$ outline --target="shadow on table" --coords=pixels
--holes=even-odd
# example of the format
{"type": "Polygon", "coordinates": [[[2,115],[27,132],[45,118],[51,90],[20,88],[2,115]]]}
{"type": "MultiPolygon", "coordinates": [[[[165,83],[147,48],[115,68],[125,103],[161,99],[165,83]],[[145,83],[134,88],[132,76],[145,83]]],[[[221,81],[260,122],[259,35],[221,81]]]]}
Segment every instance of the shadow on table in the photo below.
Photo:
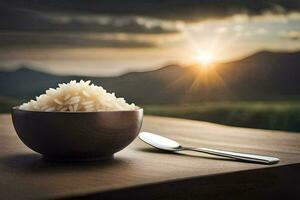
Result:
{"type": "Polygon", "coordinates": [[[184,179],[179,179],[175,181],[168,182],[163,182],[155,184],[144,185],[135,187],[130,187],[119,190],[108,191],[103,193],[97,193],[84,195],[80,197],[76,196],[65,198],[65,200],[70,199],[90,200],[107,199],[119,200],[130,199],[156,200],[160,199],[169,200],[180,200],[184,199],[193,200],[203,200],[207,199],[222,200],[230,199],[231,200],[260,200],[273,199],[271,200],[294,199],[300,199],[299,189],[300,181],[300,164],[292,164],[294,165],[279,166],[268,168],[250,170],[227,173],[218,174],[207,176],[202,176],[184,179]]]}
{"type": "Polygon", "coordinates": [[[41,155],[34,153],[27,153],[25,154],[15,154],[8,156],[0,158],[0,166],[6,168],[10,170],[17,170],[21,172],[32,173],[47,173],[56,172],[54,173],[62,172],[71,171],[69,170],[76,171],[82,171],[89,170],[97,168],[97,170],[105,169],[114,166],[122,166],[127,165],[126,160],[117,158],[111,159],[110,160],[79,162],[60,162],[50,161],[43,159],[41,155]]]}

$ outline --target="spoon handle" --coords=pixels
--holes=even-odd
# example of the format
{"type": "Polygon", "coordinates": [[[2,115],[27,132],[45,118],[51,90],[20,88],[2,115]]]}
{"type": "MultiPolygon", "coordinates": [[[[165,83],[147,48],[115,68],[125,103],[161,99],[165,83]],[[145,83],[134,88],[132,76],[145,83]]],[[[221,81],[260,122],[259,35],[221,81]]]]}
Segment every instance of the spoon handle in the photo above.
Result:
{"type": "Polygon", "coordinates": [[[184,150],[188,150],[200,152],[215,155],[225,157],[232,158],[240,160],[255,162],[259,163],[270,164],[274,164],[279,162],[279,159],[275,157],[274,157],[259,155],[245,153],[233,152],[220,150],[205,148],[184,148],[184,150]]]}

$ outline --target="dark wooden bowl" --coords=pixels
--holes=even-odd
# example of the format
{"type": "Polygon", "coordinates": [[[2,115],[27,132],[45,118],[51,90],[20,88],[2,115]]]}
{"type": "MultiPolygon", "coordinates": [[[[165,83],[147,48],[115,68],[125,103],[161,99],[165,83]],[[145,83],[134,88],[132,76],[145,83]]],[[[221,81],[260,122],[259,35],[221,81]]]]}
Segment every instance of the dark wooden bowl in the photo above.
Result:
{"type": "Polygon", "coordinates": [[[97,160],[112,158],[113,154],[121,150],[130,144],[138,135],[142,124],[143,116],[143,109],[139,109],[131,111],[78,112],[52,112],[30,111],[20,110],[17,106],[12,109],[12,117],[14,126],[17,133],[22,142],[31,149],[41,154],[47,159],[68,161],[97,160]]]}

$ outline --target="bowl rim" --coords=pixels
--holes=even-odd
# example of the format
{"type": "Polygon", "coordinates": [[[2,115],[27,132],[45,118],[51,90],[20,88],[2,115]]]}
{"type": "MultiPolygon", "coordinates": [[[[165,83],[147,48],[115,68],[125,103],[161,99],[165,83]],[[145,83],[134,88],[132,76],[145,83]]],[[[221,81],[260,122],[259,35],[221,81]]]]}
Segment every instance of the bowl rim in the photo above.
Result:
{"type": "Polygon", "coordinates": [[[140,112],[144,110],[143,108],[139,107],[137,109],[131,110],[114,110],[108,111],[110,110],[106,111],[45,111],[29,110],[24,110],[19,108],[19,106],[15,106],[11,108],[12,112],[14,110],[22,111],[20,112],[37,113],[68,113],[72,114],[76,113],[80,114],[89,113],[115,113],[120,112],[124,113],[129,112],[140,112]]]}

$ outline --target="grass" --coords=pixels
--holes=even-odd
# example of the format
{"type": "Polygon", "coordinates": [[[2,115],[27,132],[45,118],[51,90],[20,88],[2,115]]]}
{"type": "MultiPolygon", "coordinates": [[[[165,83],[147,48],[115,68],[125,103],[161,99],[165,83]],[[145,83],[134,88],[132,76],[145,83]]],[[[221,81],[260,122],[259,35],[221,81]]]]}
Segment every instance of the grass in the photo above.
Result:
{"type": "Polygon", "coordinates": [[[15,106],[19,105],[23,102],[25,101],[23,101],[15,98],[0,96],[0,113],[9,113],[12,107],[15,106]]]}
{"type": "Polygon", "coordinates": [[[300,132],[300,101],[289,101],[284,102],[226,102],[204,103],[197,105],[145,105],[144,108],[146,114],[190,119],[196,120],[200,120],[222,124],[243,127],[277,130],[282,130],[300,132]]]}

